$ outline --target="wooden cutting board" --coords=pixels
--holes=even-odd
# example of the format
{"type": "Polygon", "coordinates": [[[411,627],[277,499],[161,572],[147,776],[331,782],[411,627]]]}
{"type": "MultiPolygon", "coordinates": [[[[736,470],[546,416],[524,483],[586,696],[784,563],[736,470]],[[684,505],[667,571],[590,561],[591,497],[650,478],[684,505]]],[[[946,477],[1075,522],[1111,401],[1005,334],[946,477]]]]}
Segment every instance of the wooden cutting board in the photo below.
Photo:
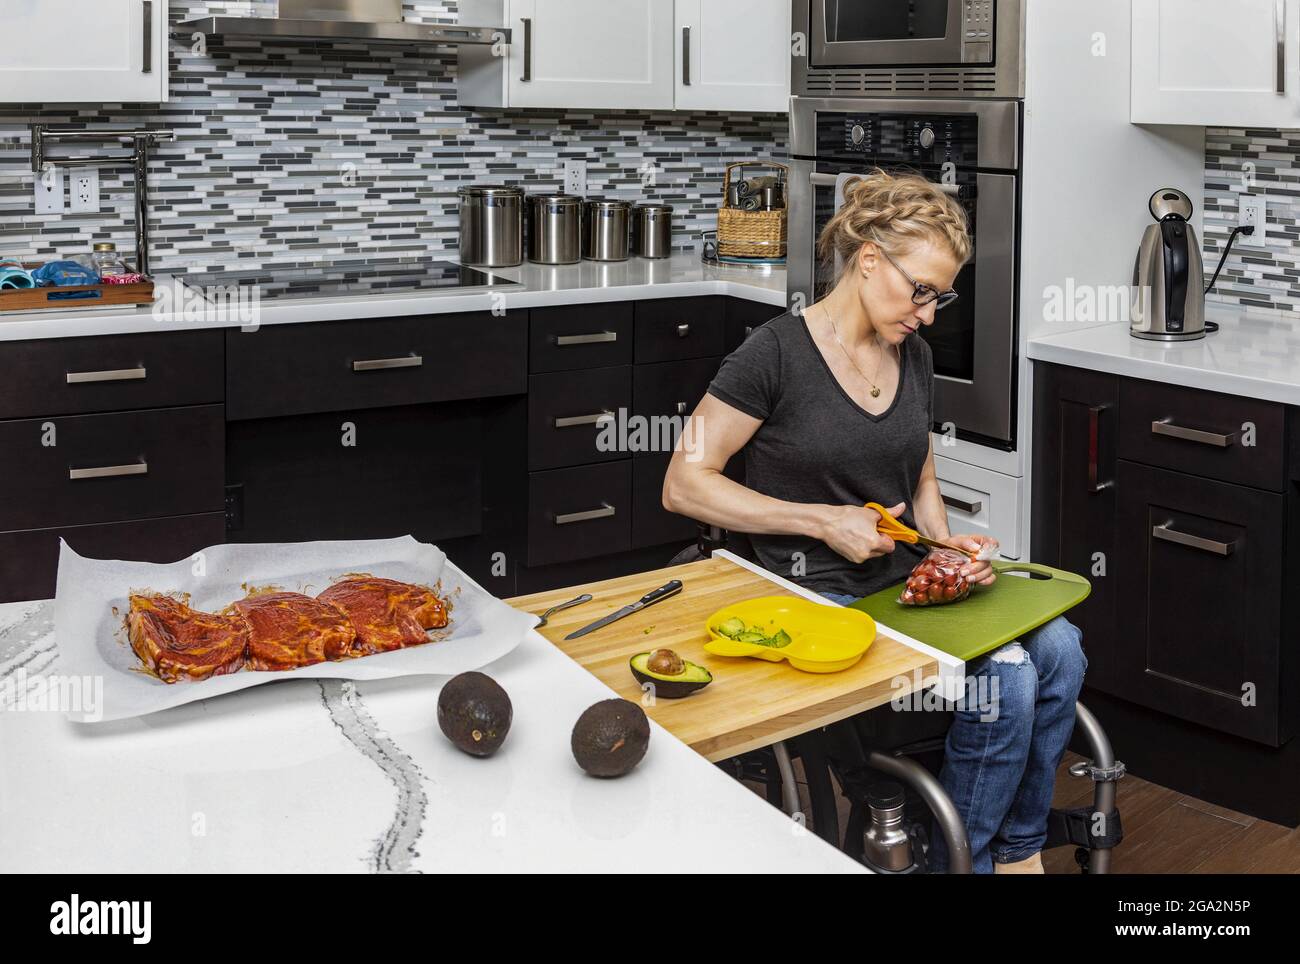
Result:
{"type": "Polygon", "coordinates": [[[916,688],[917,682],[938,673],[937,661],[881,633],[861,661],[849,669],[835,674],[805,674],[784,663],[715,656],[705,651],[707,617],[728,604],[762,596],[787,595],[778,585],[725,559],[712,559],[508,600],[509,605],[536,614],[585,592],[593,595],[592,601],[558,613],[537,631],[625,699],[641,702],[643,694],[627,665],[631,655],[657,648],[672,648],[684,658],[708,668],[715,679],[707,687],[681,700],[658,700],[644,709],[661,725],[710,760],[717,761],[803,733],[881,705],[916,688]],[[674,578],[684,581],[682,593],[573,641],[562,637],[637,599],[674,578]]]}

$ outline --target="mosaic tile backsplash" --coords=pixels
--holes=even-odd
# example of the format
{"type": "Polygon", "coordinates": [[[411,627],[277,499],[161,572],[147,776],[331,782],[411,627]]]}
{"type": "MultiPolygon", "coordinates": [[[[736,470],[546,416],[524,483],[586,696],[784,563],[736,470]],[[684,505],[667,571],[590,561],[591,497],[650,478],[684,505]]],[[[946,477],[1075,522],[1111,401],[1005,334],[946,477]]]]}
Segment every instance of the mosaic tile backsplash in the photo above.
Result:
{"type": "MultiPolygon", "coordinates": [[[[113,241],[123,253],[134,249],[131,178],[127,171],[102,170],[102,213],[38,217],[34,212],[28,124],[91,127],[158,127],[178,132],[176,143],[159,145],[151,170],[151,250],[155,272],[185,273],[441,255],[458,247],[457,188],[473,183],[517,183],[529,190],[560,190],[566,158],[586,159],[589,194],[670,203],[674,208],[674,247],[690,248],[702,232],[714,228],[724,165],[735,160],[786,156],[787,124],[785,115],[666,112],[469,111],[456,105],[454,49],[232,42],[201,55],[171,41],[171,100],[166,104],[83,109],[0,106],[0,255],[33,260],[84,252],[96,241],[113,241]]],[[[277,0],[171,0],[171,20],[181,21],[208,14],[275,15],[277,0]]],[[[455,0],[407,0],[404,13],[409,21],[456,22],[455,0]]]]}
{"type": "Polygon", "coordinates": [[[1243,192],[1266,196],[1267,236],[1265,247],[1246,247],[1239,237],[1209,299],[1215,303],[1300,312],[1300,130],[1207,129],[1206,166],[1204,193],[1204,254],[1208,279],[1218,263],[1232,229],[1238,222],[1238,199],[1243,192]]]}

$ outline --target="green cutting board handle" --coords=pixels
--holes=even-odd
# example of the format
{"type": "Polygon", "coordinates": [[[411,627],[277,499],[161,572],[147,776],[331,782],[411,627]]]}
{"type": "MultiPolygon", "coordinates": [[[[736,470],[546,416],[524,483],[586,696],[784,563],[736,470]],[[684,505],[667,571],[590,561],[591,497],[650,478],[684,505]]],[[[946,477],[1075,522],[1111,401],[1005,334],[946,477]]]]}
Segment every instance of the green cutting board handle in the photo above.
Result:
{"type": "Polygon", "coordinates": [[[1074,573],[1035,563],[992,560],[991,565],[995,572],[1000,575],[1006,573],[1024,572],[1047,579],[1056,579],[1080,585],[1090,586],[1089,581],[1084,577],[1074,573]]]}

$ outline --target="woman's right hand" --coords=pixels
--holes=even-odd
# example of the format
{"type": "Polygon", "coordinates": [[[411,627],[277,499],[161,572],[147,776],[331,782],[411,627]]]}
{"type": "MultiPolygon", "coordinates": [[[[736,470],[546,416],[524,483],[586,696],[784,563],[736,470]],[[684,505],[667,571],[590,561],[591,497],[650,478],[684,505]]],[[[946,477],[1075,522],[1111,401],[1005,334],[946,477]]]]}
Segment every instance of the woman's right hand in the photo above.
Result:
{"type": "MultiPolygon", "coordinates": [[[[817,537],[840,555],[855,563],[860,563],[892,552],[896,546],[894,540],[878,531],[877,527],[882,518],[876,511],[860,506],[831,506],[818,528],[817,537]]],[[[905,509],[906,504],[901,503],[887,510],[897,519],[905,509]]]]}

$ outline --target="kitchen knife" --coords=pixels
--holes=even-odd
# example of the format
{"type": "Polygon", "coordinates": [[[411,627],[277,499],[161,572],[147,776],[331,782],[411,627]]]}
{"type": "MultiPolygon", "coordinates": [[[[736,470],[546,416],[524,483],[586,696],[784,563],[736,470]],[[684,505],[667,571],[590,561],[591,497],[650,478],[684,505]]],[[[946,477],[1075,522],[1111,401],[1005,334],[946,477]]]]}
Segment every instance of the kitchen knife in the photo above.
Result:
{"type": "Polygon", "coordinates": [[[583,636],[674,595],[682,591],[683,583],[675,579],[648,593],[636,602],[622,608],[566,636],[565,640],[571,640],[583,636]]]}

